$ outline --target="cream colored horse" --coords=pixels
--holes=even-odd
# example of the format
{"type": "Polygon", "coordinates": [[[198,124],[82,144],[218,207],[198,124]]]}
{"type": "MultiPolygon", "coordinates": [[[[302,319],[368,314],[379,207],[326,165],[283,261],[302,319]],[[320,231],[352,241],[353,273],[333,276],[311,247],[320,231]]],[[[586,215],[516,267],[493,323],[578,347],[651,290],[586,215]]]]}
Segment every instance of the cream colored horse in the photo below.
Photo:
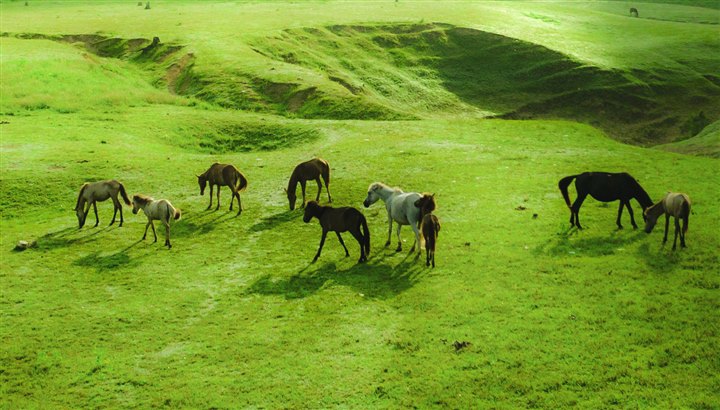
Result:
{"type": "Polygon", "coordinates": [[[689,196],[683,193],[678,193],[668,192],[662,200],[647,209],[644,213],[646,220],[645,232],[650,233],[656,224],[657,220],[661,215],[665,214],[666,220],[663,244],[667,242],[667,236],[670,216],[674,216],[675,228],[675,236],[672,250],[676,249],[677,240],[680,235],[681,247],[686,247],[685,240],[685,235],[688,229],[690,210],[691,212],[691,202],[689,196]],[[683,225],[681,230],[679,220],[683,219],[683,225]]]}
{"type": "Polygon", "coordinates": [[[120,212],[120,227],[123,223],[123,216],[121,203],[118,199],[118,193],[121,193],[123,199],[127,205],[131,205],[123,184],[116,180],[106,180],[97,182],[83,184],[79,193],[75,209],[79,224],[79,228],[83,228],[91,206],[93,207],[96,219],[95,228],[99,223],[96,201],[104,201],[111,198],[114,206],[114,214],[110,226],[114,224],[118,209],[120,212]]]}
{"type": "Polygon", "coordinates": [[[145,240],[146,238],[148,227],[152,227],[154,238],[154,242],[157,242],[157,237],[154,225],[152,220],[160,220],[166,228],[166,238],[165,245],[171,248],[170,237],[170,222],[171,218],[178,221],[181,217],[181,211],[173,207],[169,201],[164,199],[159,200],[155,200],[151,197],[139,194],[133,196],[133,214],[137,214],[141,208],[148,219],[142,239],[145,240]]]}
{"type": "Polygon", "coordinates": [[[420,252],[420,235],[418,227],[421,216],[420,211],[414,204],[417,200],[421,198],[421,194],[414,192],[406,193],[398,188],[392,188],[380,182],[375,182],[369,186],[367,196],[363,203],[366,208],[381,199],[385,202],[389,222],[388,239],[385,246],[389,246],[391,242],[392,228],[393,221],[397,222],[397,231],[398,245],[395,251],[400,252],[402,249],[402,244],[400,236],[400,232],[402,225],[410,225],[415,235],[415,242],[412,247],[411,252],[415,250],[417,244],[417,251],[420,252]]]}

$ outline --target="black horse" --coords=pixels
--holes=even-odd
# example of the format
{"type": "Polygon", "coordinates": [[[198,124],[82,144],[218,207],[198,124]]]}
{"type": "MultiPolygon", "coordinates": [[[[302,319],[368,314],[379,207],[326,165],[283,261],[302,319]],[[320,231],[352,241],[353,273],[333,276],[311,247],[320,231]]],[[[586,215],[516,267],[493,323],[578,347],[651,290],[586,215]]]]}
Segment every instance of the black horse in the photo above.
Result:
{"type": "Polygon", "coordinates": [[[319,248],[312,262],[316,262],[320,255],[328,232],[334,231],[345,251],[347,257],[349,253],[340,233],[349,231],[357,241],[360,246],[360,257],[358,262],[365,262],[370,252],[370,235],[366,219],[360,211],[351,207],[341,207],[335,208],[328,206],[321,206],[316,201],[311,201],[306,204],[303,220],[307,224],[314,216],[318,219],[322,228],[322,234],[319,248]]]}
{"type": "Polygon", "coordinates": [[[570,224],[582,230],[579,220],[579,209],[588,194],[599,201],[605,202],[620,201],[616,223],[619,229],[622,229],[621,218],[623,207],[627,207],[633,228],[637,229],[630,202],[633,198],[639,202],[644,211],[653,204],[648,194],[632,176],[626,173],[586,172],[581,174],[568,176],[559,181],[558,186],[571,213],[570,224]],[[574,178],[577,194],[577,198],[571,206],[567,188],[574,178]]]}

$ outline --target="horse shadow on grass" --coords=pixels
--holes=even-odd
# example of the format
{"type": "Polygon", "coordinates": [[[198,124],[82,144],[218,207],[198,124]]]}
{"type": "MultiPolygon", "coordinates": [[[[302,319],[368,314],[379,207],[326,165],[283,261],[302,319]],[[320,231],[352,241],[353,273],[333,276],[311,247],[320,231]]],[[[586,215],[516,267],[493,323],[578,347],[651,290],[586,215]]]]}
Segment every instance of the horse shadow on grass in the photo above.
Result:
{"type": "Polygon", "coordinates": [[[638,249],[638,253],[644,260],[647,266],[656,273],[665,274],[670,273],[681,268],[681,261],[680,252],[670,250],[672,245],[665,244],[659,245],[654,241],[642,244],[638,249]]]}
{"type": "Polygon", "coordinates": [[[103,255],[98,251],[92,253],[86,256],[80,258],[74,261],[72,265],[83,267],[88,267],[95,268],[98,273],[104,272],[121,268],[135,267],[140,265],[140,261],[144,256],[144,255],[133,257],[130,256],[129,251],[137,245],[144,241],[138,240],[129,246],[121,250],[111,254],[103,255]]]}
{"type": "MultiPolygon", "coordinates": [[[[231,211],[220,213],[215,211],[211,213],[192,213],[184,214],[181,220],[171,224],[171,238],[176,237],[189,237],[208,234],[215,230],[220,225],[236,218],[236,213],[231,211]]],[[[165,232],[161,224],[156,223],[156,229],[165,232]]]]}
{"type": "Polygon", "coordinates": [[[283,296],[287,299],[299,299],[314,295],[327,286],[335,284],[351,288],[364,297],[372,299],[386,299],[391,298],[409,289],[417,283],[424,267],[417,263],[415,258],[406,258],[398,264],[393,266],[385,262],[381,256],[367,262],[353,265],[348,268],[341,268],[334,262],[325,263],[317,267],[313,264],[308,265],[289,277],[280,277],[270,274],[265,274],[259,278],[246,289],[245,294],[276,295],[283,296]]]}
{"type": "Polygon", "coordinates": [[[79,245],[89,242],[94,239],[96,235],[109,231],[115,228],[124,229],[116,225],[112,226],[98,227],[93,227],[89,229],[79,229],[76,227],[70,227],[62,229],[58,231],[48,233],[37,239],[37,247],[41,250],[51,250],[68,247],[74,245],[79,245]]]}
{"type": "Polygon", "coordinates": [[[605,256],[612,255],[647,236],[642,230],[616,230],[601,236],[586,236],[585,231],[581,231],[576,228],[570,228],[558,233],[555,237],[538,246],[534,249],[534,253],[539,256],[543,255],[550,256],[559,256],[576,254],[586,256],[605,256]]]}
{"type": "Polygon", "coordinates": [[[275,228],[280,225],[294,220],[299,218],[304,213],[296,211],[285,210],[285,211],[272,215],[263,218],[257,223],[250,227],[250,231],[255,232],[259,232],[275,228]]]}

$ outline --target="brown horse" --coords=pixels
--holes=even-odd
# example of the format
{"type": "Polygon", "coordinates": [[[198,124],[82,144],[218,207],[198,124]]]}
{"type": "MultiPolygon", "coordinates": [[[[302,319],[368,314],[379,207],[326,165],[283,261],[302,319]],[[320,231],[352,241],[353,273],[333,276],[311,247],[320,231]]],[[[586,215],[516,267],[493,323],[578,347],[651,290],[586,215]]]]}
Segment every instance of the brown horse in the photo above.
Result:
{"type": "Polygon", "coordinates": [[[422,216],[420,223],[420,230],[425,241],[426,255],[426,266],[430,266],[435,267],[435,255],[436,243],[440,229],[440,224],[438,218],[432,213],[436,208],[436,204],[434,198],[434,194],[424,194],[421,198],[415,201],[414,205],[419,208],[422,216]]]}
{"type": "Polygon", "coordinates": [[[75,209],[80,229],[84,226],[91,205],[93,207],[96,219],[95,228],[99,223],[96,202],[100,201],[104,201],[111,198],[114,206],[114,214],[110,226],[114,224],[118,209],[120,212],[120,227],[123,223],[123,216],[121,203],[118,199],[118,193],[121,193],[123,199],[127,205],[131,205],[123,184],[115,180],[107,180],[91,183],[84,183],[81,188],[78,197],[75,209]]]}
{"type": "Polygon", "coordinates": [[[210,202],[206,210],[212,209],[213,186],[217,184],[217,205],[216,210],[220,209],[220,186],[228,186],[232,193],[231,203],[229,209],[233,210],[233,201],[237,196],[238,204],[238,216],[242,211],[242,206],[239,193],[243,191],[247,188],[248,182],[247,178],[233,165],[227,164],[214,163],[207,171],[200,175],[197,175],[201,195],[204,195],[206,184],[210,184],[210,202]]]}
{"type": "Polygon", "coordinates": [[[297,183],[300,183],[302,189],[303,201],[303,208],[306,203],[306,181],[311,180],[315,180],[318,187],[318,191],[315,202],[319,201],[320,195],[322,188],[320,178],[321,176],[325,184],[328,195],[328,201],[332,202],[329,186],[330,180],[330,168],[328,162],[320,158],[314,158],[314,159],[298,164],[291,175],[288,186],[285,190],[289,203],[290,211],[295,209],[297,183]]]}
{"type": "Polygon", "coordinates": [[[328,206],[321,206],[316,201],[311,201],[306,204],[303,220],[307,224],[314,216],[318,219],[322,228],[322,234],[319,248],[313,260],[313,263],[317,261],[321,253],[328,231],[332,231],[336,232],[338,238],[345,251],[347,257],[349,253],[340,234],[342,232],[349,231],[354,237],[360,245],[360,257],[358,262],[365,262],[370,252],[370,235],[366,219],[360,211],[351,207],[343,207],[335,208],[328,206]]]}
{"type": "Polygon", "coordinates": [[[133,196],[133,214],[137,214],[141,208],[148,219],[142,239],[145,240],[146,238],[148,227],[152,227],[154,238],[154,242],[158,242],[153,220],[160,220],[166,228],[166,238],[165,245],[171,248],[170,237],[170,219],[179,220],[181,217],[181,211],[173,207],[169,201],[164,199],[157,200],[145,195],[139,194],[133,196]]]}
{"type": "Polygon", "coordinates": [[[650,233],[656,224],[658,218],[664,214],[666,218],[665,229],[663,244],[667,242],[667,236],[670,216],[674,216],[675,226],[675,236],[672,250],[676,249],[677,240],[680,235],[681,247],[686,247],[685,240],[685,236],[688,229],[690,211],[691,209],[691,202],[689,196],[685,194],[668,192],[662,200],[647,209],[644,214],[646,218],[645,232],[650,233]],[[679,219],[683,219],[683,225],[680,231],[679,219]]]}

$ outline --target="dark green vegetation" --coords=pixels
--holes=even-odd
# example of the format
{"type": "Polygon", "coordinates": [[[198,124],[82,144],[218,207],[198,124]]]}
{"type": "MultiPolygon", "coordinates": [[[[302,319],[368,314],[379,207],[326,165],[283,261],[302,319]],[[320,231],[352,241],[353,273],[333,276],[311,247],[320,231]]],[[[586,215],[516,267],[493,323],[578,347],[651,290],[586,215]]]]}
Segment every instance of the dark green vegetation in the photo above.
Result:
{"type": "Polygon", "coordinates": [[[1,179],[0,407],[9,408],[149,407],[237,408],[560,407],[717,408],[720,367],[718,341],[720,196],[718,188],[717,80],[717,10],[683,5],[642,3],[639,20],[627,17],[626,3],[455,3],[455,7],[401,1],[397,3],[154,2],[151,11],[126,3],[2,2],[1,179]],[[330,161],[334,204],[360,207],[369,183],[379,180],[411,190],[437,192],[441,224],[436,270],[425,269],[422,260],[383,248],[387,227],[382,203],[364,210],[373,236],[369,263],[356,265],[357,248],[345,259],[340,245],[329,237],[320,260],[310,265],[321,234],[318,223],[302,224],[300,211],[289,212],[283,189],[295,164],[316,154],[330,161]],[[616,205],[587,200],[580,213],[586,231],[569,230],[569,213],[556,186],[559,178],[585,170],[628,171],[657,199],[670,189],[690,193],[694,206],[685,250],[674,252],[661,245],[662,231],[615,230],[616,205]],[[73,207],[82,181],[119,178],[130,191],[170,199],[184,214],[172,228],[173,250],[141,240],[145,218],[125,211],[126,225],[109,227],[111,204],[99,203],[101,227],[77,230],[73,207]],[[194,176],[215,161],[235,163],[250,179],[242,216],[227,211],[230,191],[223,190],[221,211],[207,211],[194,176]],[[22,253],[10,250],[23,238],[38,245],[22,253]],[[684,139],[653,149],[622,144],[621,140],[650,145],[684,139]]]}

